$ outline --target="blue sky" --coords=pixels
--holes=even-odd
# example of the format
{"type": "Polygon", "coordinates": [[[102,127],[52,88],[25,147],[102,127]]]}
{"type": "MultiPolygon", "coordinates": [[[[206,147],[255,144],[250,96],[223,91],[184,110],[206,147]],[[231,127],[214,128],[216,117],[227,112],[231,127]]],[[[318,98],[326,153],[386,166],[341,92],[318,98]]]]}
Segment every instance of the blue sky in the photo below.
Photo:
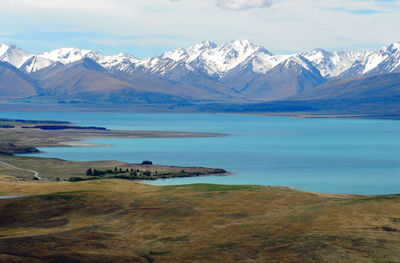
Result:
{"type": "Polygon", "coordinates": [[[153,56],[175,47],[186,47],[203,40],[210,40],[220,44],[238,38],[247,39],[272,51],[288,53],[308,50],[319,47],[329,50],[349,50],[372,49],[400,40],[400,18],[400,1],[393,0],[253,0],[72,0],[2,0],[0,7],[0,42],[12,43],[32,53],[37,53],[61,47],[77,47],[87,49],[95,49],[107,55],[123,52],[128,52],[140,58],[153,56]]]}

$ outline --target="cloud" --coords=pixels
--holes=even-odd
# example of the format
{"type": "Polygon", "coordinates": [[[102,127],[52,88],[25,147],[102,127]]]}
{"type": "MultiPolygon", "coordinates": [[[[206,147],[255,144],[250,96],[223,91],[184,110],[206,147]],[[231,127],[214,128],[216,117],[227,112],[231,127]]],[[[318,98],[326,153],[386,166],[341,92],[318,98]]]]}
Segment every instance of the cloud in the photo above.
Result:
{"type": "Polygon", "coordinates": [[[222,8],[230,10],[241,10],[255,8],[265,7],[269,7],[273,4],[274,0],[217,0],[217,5],[222,8]]]}
{"type": "MultiPolygon", "coordinates": [[[[226,10],[236,10],[236,11],[240,10],[244,10],[256,8],[264,8],[269,7],[278,0],[213,0],[209,2],[214,2],[219,7],[226,10]]],[[[185,0],[169,0],[172,2],[182,2],[185,0]]]]}
{"type": "Polygon", "coordinates": [[[269,7],[273,4],[274,0],[217,0],[217,5],[222,8],[224,9],[233,10],[242,10],[254,8],[258,8],[269,7]]]}
{"type": "Polygon", "coordinates": [[[276,52],[283,50],[304,51],[319,47],[335,50],[339,47],[344,50],[348,47],[356,49],[366,43],[376,43],[382,45],[399,40],[399,36],[395,34],[400,26],[400,0],[236,0],[83,0],[0,0],[0,40],[15,43],[30,52],[34,53],[65,46],[74,46],[86,49],[97,49],[108,55],[124,51],[139,57],[154,56],[173,47],[186,47],[201,40],[209,40],[220,43],[239,38],[247,39],[276,52]],[[30,23],[20,23],[27,20],[30,23]]]}
{"type": "Polygon", "coordinates": [[[382,13],[383,11],[375,9],[349,9],[341,7],[337,8],[330,8],[330,10],[338,11],[352,14],[361,15],[370,15],[378,13],[382,13]]]}

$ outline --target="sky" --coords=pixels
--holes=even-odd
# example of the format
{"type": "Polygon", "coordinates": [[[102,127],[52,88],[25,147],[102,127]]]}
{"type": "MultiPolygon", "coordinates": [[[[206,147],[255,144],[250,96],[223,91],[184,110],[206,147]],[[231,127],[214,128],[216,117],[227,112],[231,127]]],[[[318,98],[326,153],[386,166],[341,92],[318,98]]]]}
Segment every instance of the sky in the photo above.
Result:
{"type": "Polygon", "coordinates": [[[0,42],[16,45],[31,53],[38,53],[62,47],[74,47],[97,50],[106,55],[110,55],[122,52],[128,52],[139,58],[151,57],[177,47],[187,47],[204,40],[210,40],[219,44],[236,39],[248,39],[255,44],[260,45],[275,53],[292,53],[306,51],[316,48],[322,48],[328,50],[354,50],[374,49],[400,40],[400,0],[1,0],[0,9],[0,42]]]}

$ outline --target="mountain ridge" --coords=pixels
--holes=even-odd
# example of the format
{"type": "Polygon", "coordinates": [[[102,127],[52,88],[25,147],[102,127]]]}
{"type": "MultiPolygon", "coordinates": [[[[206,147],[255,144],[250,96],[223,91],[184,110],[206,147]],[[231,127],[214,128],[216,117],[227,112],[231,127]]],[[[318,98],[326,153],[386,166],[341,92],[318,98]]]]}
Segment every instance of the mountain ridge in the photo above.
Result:
{"type": "MultiPolygon", "coordinates": [[[[242,39],[232,41],[218,45],[210,41],[203,41],[187,48],[175,48],[155,57],[139,59],[128,53],[121,53],[107,57],[98,51],[73,48],[63,48],[37,54],[30,54],[13,45],[0,44],[0,61],[11,64],[13,69],[3,70],[0,79],[0,88],[6,90],[10,97],[20,99],[36,97],[50,101],[70,100],[97,103],[153,103],[246,102],[275,101],[294,98],[301,98],[302,94],[316,94],[336,80],[395,73],[400,71],[400,41],[376,50],[355,52],[345,51],[330,52],[322,49],[317,49],[290,55],[273,53],[263,47],[242,39]],[[15,89],[15,97],[11,93],[16,82],[27,91],[21,92],[15,89]]],[[[393,85],[399,85],[398,78],[393,78],[393,85]]],[[[357,85],[365,85],[365,82],[356,81],[357,85]]],[[[374,84],[378,89],[380,84],[374,80],[374,84]]],[[[384,84],[384,79],[378,79],[384,84]]]]}
{"type": "MultiPolygon", "coordinates": [[[[149,68],[156,66],[158,61],[165,59],[171,59],[177,62],[183,62],[191,66],[193,69],[202,70],[210,75],[216,74],[223,75],[252,57],[252,63],[255,59],[263,66],[263,70],[258,70],[259,73],[265,73],[278,63],[272,63],[272,67],[264,64],[271,62],[271,60],[279,61],[292,56],[301,55],[314,64],[314,66],[320,70],[322,76],[329,78],[341,75],[346,76],[351,75],[348,71],[352,67],[356,67],[356,63],[372,64],[371,59],[378,65],[388,59],[393,55],[398,63],[400,57],[399,52],[400,42],[396,42],[374,51],[361,51],[357,52],[345,51],[338,51],[330,52],[320,48],[305,52],[295,53],[290,55],[280,54],[274,54],[263,47],[254,44],[247,40],[239,39],[218,45],[210,41],[203,41],[195,44],[187,48],[178,48],[167,51],[159,56],[142,59],[138,59],[128,53],[121,53],[110,56],[105,56],[101,53],[95,50],[87,50],[76,48],[61,48],[38,54],[30,54],[13,45],[7,45],[0,42],[0,60],[9,62],[19,69],[29,59],[35,58],[47,62],[43,65],[38,65],[33,69],[26,71],[29,73],[48,66],[52,63],[57,62],[64,64],[68,64],[87,57],[92,59],[107,69],[116,68],[120,68],[118,70],[128,71],[129,69],[115,66],[128,61],[133,65],[149,68]]],[[[365,74],[373,69],[364,70],[357,74],[365,74]]]]}

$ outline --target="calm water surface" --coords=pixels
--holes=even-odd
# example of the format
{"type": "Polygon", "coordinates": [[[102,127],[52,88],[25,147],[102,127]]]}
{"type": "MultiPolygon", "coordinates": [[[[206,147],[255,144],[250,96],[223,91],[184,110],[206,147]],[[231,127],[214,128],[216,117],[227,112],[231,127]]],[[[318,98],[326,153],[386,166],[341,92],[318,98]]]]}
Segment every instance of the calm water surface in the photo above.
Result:
{"type": "Polygon", "coordinates": [[[0,117],[45,120],[67,120],[80,125],[103,126],[112,129],[141,130],[223,132],[232,136],[211,138],[104,139],[88,140],[92,143],[110,144],[114,147],[48,148],[41,148],[46,152],[34,156],[53,157],[76,161],[103,160],[112,159],[130,162],[140,162],[148,159],[158,164],[190,166],[203,166],[221,168],[234,172],[234,176],[188,178],[157,181],[151,184],[217,183],[224,184],[251,184],[291,186],[303,190],[318,192],[374,194],[400,193],[400,122],[387,120],[302,119],[283,117],[276,117],[200,114],[147,114],[95,113],[1,113],[0,117]]]}

